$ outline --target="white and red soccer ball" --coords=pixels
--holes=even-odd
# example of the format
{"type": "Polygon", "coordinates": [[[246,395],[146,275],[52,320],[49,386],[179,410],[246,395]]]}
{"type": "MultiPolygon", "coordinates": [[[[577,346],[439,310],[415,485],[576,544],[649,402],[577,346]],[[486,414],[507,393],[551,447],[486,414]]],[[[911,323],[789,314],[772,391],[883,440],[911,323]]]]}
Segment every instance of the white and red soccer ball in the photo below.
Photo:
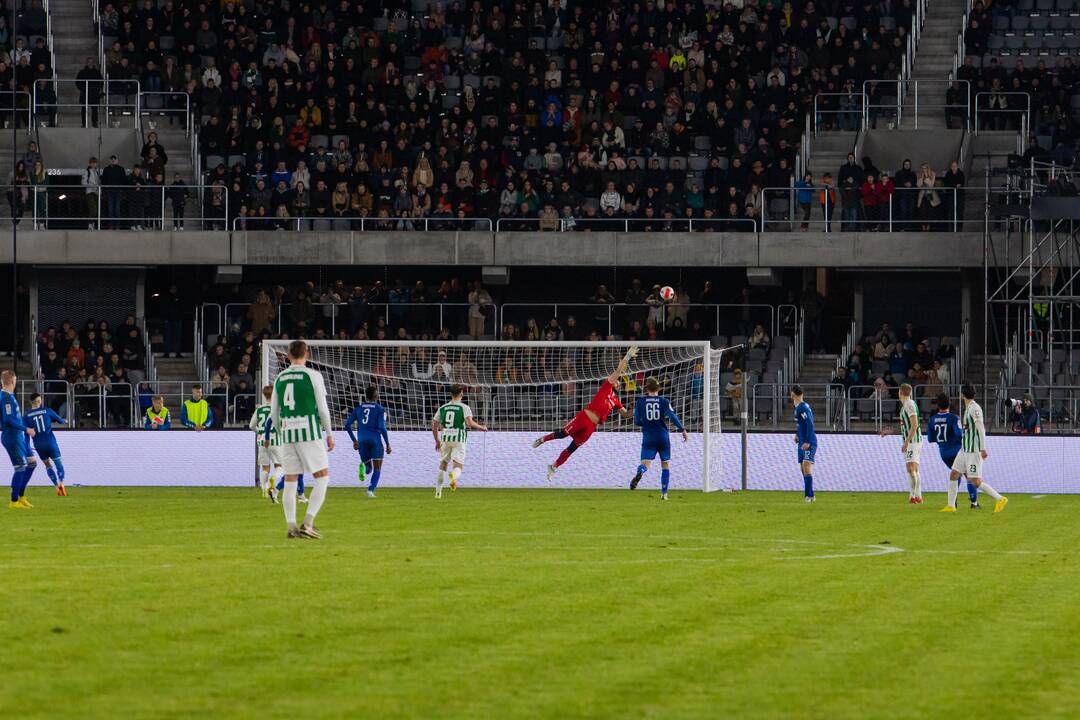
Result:
{"type": "Polygon", "coordinates": [[[660,298],[665,302],[670,302],[674,300],[676,294],[674,289],[670,286],[663,286],[660,291],[660,298]]]}

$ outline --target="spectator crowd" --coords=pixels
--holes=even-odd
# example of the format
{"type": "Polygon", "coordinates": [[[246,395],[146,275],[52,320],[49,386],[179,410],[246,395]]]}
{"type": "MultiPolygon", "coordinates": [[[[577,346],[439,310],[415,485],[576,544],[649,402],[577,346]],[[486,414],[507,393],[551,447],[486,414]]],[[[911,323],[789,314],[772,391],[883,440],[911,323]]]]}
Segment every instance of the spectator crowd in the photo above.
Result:
{"type": "Polygon", "coordinates": [[[199,141],[209,183],[223,189],[229,224],[239,218],[249,229],[303,226],[302,218],[342,223],[373,217],[399,227],[429,219],[488,218],[548,229],[603,220],[638,220],[641,229],[662,229],[694,219],[732,230],[760,217],[762,188],[789,185],[813,95],[876,78],[897,76],[912,21],[912,1],[807,0],[758,4],[696,0],[588,3],[575,0],[429,3],[321,1],[310,4],[145,2],[102,3],[100,20],[107,46],[107,73],[110,79],[136,78],[146,88],[188,97],[201,124],[199,141]]]}

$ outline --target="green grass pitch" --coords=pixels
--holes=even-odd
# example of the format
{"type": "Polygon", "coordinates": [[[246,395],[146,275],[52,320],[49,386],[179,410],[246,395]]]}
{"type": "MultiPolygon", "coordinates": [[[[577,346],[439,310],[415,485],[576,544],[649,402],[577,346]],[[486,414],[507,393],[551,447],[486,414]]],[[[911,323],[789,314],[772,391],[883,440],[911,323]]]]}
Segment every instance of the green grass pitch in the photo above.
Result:
{"type": "Polygon", "coordinates": [[[824,493],[809,507],[794,493],[678,494],[661,504],[656,491],[460,490],[436,502],[431,491],[384,489],[371,501],[357,489],[332,489],[319,520],[323,541],[286,541],[281,508],[259,499],[254,489],[74,489],[62,499],[39,485],[31,489],[33,511],[2,510],[0,599],[4,615],[0,718],[497,718],[1076,718],[1080,710],[1080,496],[1015,496],[1004,514],[962,509],[953,517],[937,513],[945,496],[932,494],[921,508],[896,495],[824,493]]]}

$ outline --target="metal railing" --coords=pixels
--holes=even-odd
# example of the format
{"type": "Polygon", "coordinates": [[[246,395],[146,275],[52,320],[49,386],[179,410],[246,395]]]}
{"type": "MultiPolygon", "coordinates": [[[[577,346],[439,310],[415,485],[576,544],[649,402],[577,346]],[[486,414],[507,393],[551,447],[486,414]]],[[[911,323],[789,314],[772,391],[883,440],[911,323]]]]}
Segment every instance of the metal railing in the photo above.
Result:
{"type": "Polygon", "coordinates": [[[969,102],[970,94],[970,83],[965,80],[935,80],[899,79],[895,80],[866,80],[863,84],[863,93],[867,96],[863,106],[863,129],[877,128],[878,117],[888,117],[886,111],[895,112],[895,126],[899,127],[903,124],[906,106],[910,97],[913,123],[914,129],[918,129],[920,111],[935,110],[943,110],[947,118],[951,115],[963,113],[964,129],[968,127],[970,112],[969,102]],[[950,103],[935,99],[942,97],[943,93],[939,90],[933,90],[943,85],[949,86],[955,83],[967,87],[963,103],[950,103]],[[884,87],[895,86],[895,101],[891,103],[880,102],[876,103],[871,102],[871,93],[867,91],[872,85],[876,85],[880,93],[884,87]]]}
{"type": "Polygon", "coordinates": [[[812,132],[816,136],[818,132],[824,130],[857,131],[862,129],[867,97],[863,92],[818,93],[814,95],[812,132]]]}
{"type": "Polygon", "coordinates": [[[141,117],[146,118],[144,122],[150,131],[156,129],[156,121],[150,118],[165,117],[170,119],[179,118],[183,124],[186,138],[192,135],[193,116],[191,110],[191,96],[185,91],[139,91],[139,104],[141,117]]]}
{"type": "Polygon", "coordinates": [[[909,188],[895,188],[890,192],[886,203],[869,206],[865,204],[860,188],[858,205],[844,206],[841,193],[833,186],[794,187],[770,187],[762,189],[762,232],[775,231],[791,232],[798,227],[805,229],[822,228],[824,232],[868,231],[891,232],[928,226],[932,229],[958,231],[964,226],[963,206],[967,192],[983,192],[978,188],[959,187],[909,188]],[[810,202],[803,202],[808,194],[810,202]]]}
{"type": "MultiPolygon", "coordinates": [[[[406,325],[428,327],[435,332],[450,331],[452,339],[456,340],[466,335],[473,336],[472,330],[482,330],[477,337],[497,337],[499,333],[499,307],[493,304],[480,305],[484,316],[480,324],[470,323],[470,311],[473,306],[467,303],[311,303],[312,311],[310,320],[302,319],[308,333],[318,328],[331,337],[344,330],[352,338],[361,327],[367,326],[369,337],[374,340],[378,330],[384,330],[388,339],[392,339],[398,328],[406,325]]],[[[195,347],[205,347],[208,339],[215,337],[223,338],[242,334],[252,327],[248,313],[253,303],[230,303],[223,305],[209,303],[201,306],[199,324],[203,335],[195,347]]],[[[274,315],[269,329],[276,335],[292,331],[298,327],[294,303],[283,303],[274,306],[274,315]]]]}
{"type": "Polygon", "coordinates": [[[974,129],[975,135],[984,130],[1014,130],[1018,133],[1017,146],[1017,154],[1022,154],[1026,149],[1031,119],[1031,95],[1025,92],[991,91],[975,93],[974,129]],[[1010,108],[1010,99],[1022,101],[1022,107],[1010,108]],[[997,108],[990,107],[993,98],[999,98],[997,108]],[[1001,102],[1005,103],[1006,107],[1000,107],[1001,102]]]}
{"type": "Polygon", "coordinates": [[[51,126],[56,126],[56,114],[62,109],[80,109],[82,114],[82,127],[87,128],[92,127],[92,119],[99,111],[104,113],[107,122],[114,127],[120,127],[126,117],[132,118],[132,127],[140,129],[140,98],[142,94],[138,80],[96,80],[58,79],[54,77],[47,79],[36,79],[33,86],[33,105],[35,109],[35,115],[45,112],[48,116],[46,123],[51,126]],[[59,98],[61,86],[69,84],[75,86],[84,100],[79,103],[71,103],[51,102],[44,99],[47,95],[45,89],[47,84],[51,85],[56,98],[59,98]],[[92,86],[98,87],[99,95],[97,102],[90,102],[92,86]],[[123,98],[120,102],[115,102],[114,97],[123,98]]]}
{"type": "MultiPolygon", "coordinates": [[[[750,395],[749,414],[750,424],[756,428],[768,424],[775,428],[779,426],[781,417],[789,404],[789,386],[785,383],[769,383],[749,384],[750,395]]],[[[805,399],[816,409],[816,415],[824,420],[822,427],[841,430],[844,404],[844,387],[838,384],[823,383],[821,384],[802,384],[805,399]]],[[[784,420],[789,421],[792,415],[787,415],[784,420]]]]}
{"type": "Polygon", "coordinates": [[[685,303],[662,304],[586,303],[577,304],[561,303],[505,303],[499,307],[500,328],[504,330],[509,323],[519,326],[524,337],[529,319],[536,320],[541,340],[550,320],[560,321],[557,325],[564,336],[568,331],[568,319],[573,316],[575,325],[571,332],[583,339],[590,332],[594,330],[604,337],[615,335],[629,335],[637,322],[639,332],[647,332],[650,323],[662,332],[672,331],[675,318],[682,319],[685,330],[692,336],[697,326],[702,339],[712,335],[745,338],[751,334],[756,324],[762,324],[774,339],[780,336],[776,306],[765,304],[707,304],[685,303]],[[538,310],[547,311],[546,315],[539,315],[538,310]]]}
{"type": "Polygon", "coordinates": [[[304,216],[300,217],[275,215],[272,208],[266,208],[271,214],[238,216],[232,219],[232,230],[249,232],[268,231],[333,231],[346,232],[355,231],[364,232],[423,231],[434,231],[492,232],[492,221],[487,218],[426,217],[402,218],[357,217],[349,215],[304,216]]]}
{"type": "Polygon", "coordinates": [[[31,93],[24,91],[6,91],[0,91],[0,121],[6,121],[10,114],[10,121],[17,127],[25,127],[27,134],[31,134],[33,130],[33,123],[34,105],[31,93]],[[23,124],[23,117],[25,113],[25,124],[23,124]]]}
{"type": "Polygon", "coordinates": [[[590,218],[562,218],[555,220],[546,220],[538,218],[499,218],[496,223],[495,232],[570,232],[574,231],[617,232],[758,232],[758,223],[756,219],[744,217],[736,218],[688,218],[682,217],[662,218],[588,217],[590,218]]]}
{"type": "Polygon", "coordinates": [[[121,230],[226,230],[229,207],[229,194],[223,185],[200,186],[184,185],[55,185],[20,185],[17,189],[21,207],[14,213],[17,218],[29,214],[36,230],[83,228],[121,230]],[[189,213],[189,204],[198,210],[194,215],[189,213]]]}

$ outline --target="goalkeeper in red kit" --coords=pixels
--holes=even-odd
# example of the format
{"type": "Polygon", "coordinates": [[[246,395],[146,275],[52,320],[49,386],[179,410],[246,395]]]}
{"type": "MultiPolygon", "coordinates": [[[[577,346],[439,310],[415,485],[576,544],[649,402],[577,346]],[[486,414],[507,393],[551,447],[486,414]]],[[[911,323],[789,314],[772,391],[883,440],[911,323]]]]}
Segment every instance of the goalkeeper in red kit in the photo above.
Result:
{"type": "Polygon", "coordinates": [[[605,379],[600,388],[586,407],[577,413],[574,418],[561,428],[533,441],[533,448],[539,447],[546,442],[571,437],[571,442],[560,454],[553,464],[548,467],[547,478],[550,483],[557,469],[566,462],[577,449],[586,443],[596,430],[608,417],[613,410],[618,410],[623,417],[632,417],[632,411],[625,409],[616,394],[619,378],[626,373],[630,361],[638,352],[637,346],[631,346],[614,371],[605,379]]]}

